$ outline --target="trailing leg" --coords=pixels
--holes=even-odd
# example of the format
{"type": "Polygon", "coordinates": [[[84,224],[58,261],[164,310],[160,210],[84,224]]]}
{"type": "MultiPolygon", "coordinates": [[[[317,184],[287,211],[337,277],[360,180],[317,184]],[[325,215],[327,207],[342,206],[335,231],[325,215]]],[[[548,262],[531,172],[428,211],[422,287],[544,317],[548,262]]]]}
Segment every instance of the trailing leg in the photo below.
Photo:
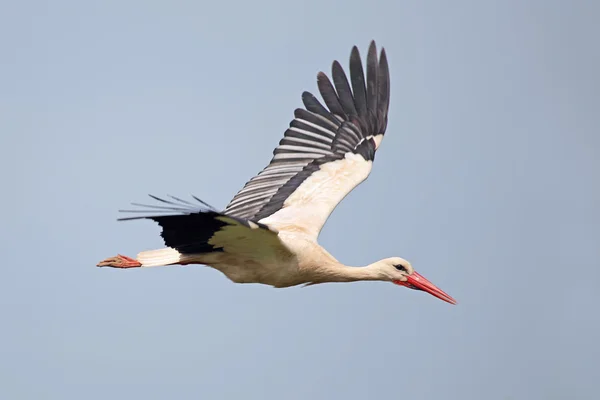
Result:
{"type": "Polygon", "coordinates": [[[143,265],[136,260],[126,256],[121,255],[117,255],[117,256],[105,259],[97,264],[98,267],[103,267],[108,266],[106,267],[123,268],[131,268],[140,267],[143,265]]]}

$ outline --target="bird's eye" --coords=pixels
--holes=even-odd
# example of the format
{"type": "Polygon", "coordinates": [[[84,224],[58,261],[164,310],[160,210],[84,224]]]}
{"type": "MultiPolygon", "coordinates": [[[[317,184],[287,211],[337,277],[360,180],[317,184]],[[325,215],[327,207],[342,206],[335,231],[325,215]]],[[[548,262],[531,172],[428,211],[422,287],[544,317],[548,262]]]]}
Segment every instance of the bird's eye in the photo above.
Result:
{"type": "Polygon", "coordinates": [[[408,272],[405,266],[404,266],[400,264],[394,266],[397,270],[405,272],[408,272]]]}

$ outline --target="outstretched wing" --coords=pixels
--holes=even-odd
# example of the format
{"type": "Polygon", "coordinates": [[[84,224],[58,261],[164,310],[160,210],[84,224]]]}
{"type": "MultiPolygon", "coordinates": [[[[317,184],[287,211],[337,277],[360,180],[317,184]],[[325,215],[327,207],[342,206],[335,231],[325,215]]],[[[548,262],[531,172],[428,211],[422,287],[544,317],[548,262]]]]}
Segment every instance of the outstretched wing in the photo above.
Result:
{"type": "MultiPolygon", "coordinates": [[[[146,204],[132,203],[142,208],[131,210],[121,210],[121,212],[146,214],[121,218],[119,220],[151,219],[159,224],[162,229],[161,235],[166,246],[176,250],[177,256],[223,252],[244,256],[250,259],[278,259],[292,256],[288,248],[280,241],[277,231],[263,224],[223,214],[194,196],[197,204],[172,196],[168,200],[149,195],[160,204],[146,204]]],[[[148,259],[144,265],[162,265],[163,259],[153,260],[148,259]]]]}
{"type": "Polygon", "coordinates": [[[366,82],[360,54],[355,45],[352,50],[350,58],[350,83],[340,63],[334,60],[332,67],[333,84],[322,71],[317,76],[318,87],[327,109],[310,93],[304,91],[302,98],[305,108],[295,110],[294,118],[280,143],[273,152],[274,156],[267,167],[249,181],[234,197],[224,211],[227,215],[260,222],[281,230],[301,231],[316,238],[334,208],[350,191],[368,177],[376,151],[386,130],[390,95],[390,82],[387,58],[383,48],[378,59],[375,42],[371,42],[368,52],[366,67],[366,82]]]}

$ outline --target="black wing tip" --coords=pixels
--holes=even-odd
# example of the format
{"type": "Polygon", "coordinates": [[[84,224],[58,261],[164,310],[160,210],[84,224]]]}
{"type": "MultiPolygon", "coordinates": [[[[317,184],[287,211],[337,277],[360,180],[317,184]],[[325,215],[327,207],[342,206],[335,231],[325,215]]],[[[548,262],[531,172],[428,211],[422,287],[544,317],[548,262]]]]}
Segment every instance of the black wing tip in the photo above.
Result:
{"type": "MultiPolygon", "coordinates": [[[[368,46],[368,51],[377,51],[377,41],[375,39],[371,39],[368,46]]],[[[383,50],[383,47],[382,48],[383,50]]]]}
{"type": "Polygon", "coordinates": [[[377,47],[376,42],[375,40],[371,40],[368,50],[369,52],[373,52],[375,55],[377,52],[377,47]]]}
{"type": "Polygon", "coordinates": [[[320,70],[317,74],[317,83],[320,84],[326,83],[330,83],[330,82],[329,78],[325,72],[321,71],[320,70]]]}
{"type": "Polygon", "coordinates": [[[332,68],[332,74],[337,70],[345,74],[344,70],[341,64],[338,60],[334,60],[332,63],[331,70],[332,68]]]}
{"type": "Polygon", "coordinates": [[[321,106],[310,92],[303,92],[302,98],[306,109],[327,117],[334,122],[333,114],[359,125],[365,137],[371,134],[384,134],[387,127],[387,117],[390,100],[390,86],[389,69],[387,55],[384,47],[381,47],[378,55],[376,40],[372,39],[369,43],[365,68],[357,45],[352,46],[349,61],[349,77],[338,60],[333,60],[331,68],[332,80],[323,71],[317,72],[317,83],[318,89],[327,109],[321,106]]]}
{"type": "Polygon", "coordinates": [[[350,77],[353,88],[354,99],[361,121],[361,125],[369,130],[371,134],[384,134],[387,123],[387,115],[389,107],[389,70],[387,56],[384,47],[381,48],[379,58],[378,56],[376,40],[370,40],[366,57],[366,72],[363,66],[363,61],[357,46],[353,46],[351,53],[349,62],[350,66],[350,77]]]}
{"type": "MultiPolygon", "coordinates": [[[[377,60],[378,58],[380,63],[381,61],[381,56],[386,53],[385,48],[386,47],[381,47],[380,51],[379,52],[380,55],[377,59],[377,44],[376,40],[372,39],[369,43],[367,53],[367,58],[368,58],[370,54],[374,55],[377,60]]],[[[358,58],[362,60],[359,49],[357,45],[354,45],[352,48],[350,58],[358,58]]]]}
{"type": "MultiPolygon", "coordinates": [[[[314,94],[308,91],[304,91],[301,96],[301,98],[306,108],[308,109],[308,103],[320,103],[319,101],[314,94]]],[[[297,110],[296,108],[295,112],[297,110]]]]}
{"type": "Polygon", "coordinates": [[[387,63],[387,55],[386,51],[384,47],[382,47],[380,51],[380,55],[379,57],[380,65],[382,62],[383,64],[385,59],[385,63],[386,65],[387,63]]]}

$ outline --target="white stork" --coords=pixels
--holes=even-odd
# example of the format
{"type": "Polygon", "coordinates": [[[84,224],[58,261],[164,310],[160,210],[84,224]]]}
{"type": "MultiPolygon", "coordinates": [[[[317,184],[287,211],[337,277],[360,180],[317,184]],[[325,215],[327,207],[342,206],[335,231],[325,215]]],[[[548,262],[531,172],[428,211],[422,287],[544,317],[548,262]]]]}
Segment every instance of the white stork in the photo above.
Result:
{"type": "Polygon", "coordinates": [[[309,91],[301,94],[305,109],[296,109],[289,127],[273,153],[270,163],[241,189],[222,212],[193,196],[197,204],[172,196],[167,200],[152,196],[160,205],[133,204],[147,209],[121,210],[127,212],[144,212],[151,215],[129,217],[118,220],[151,219],[161,225],[165,248],[140,252],[135,259],[120,255],[104,260],[96,265],[120,268],[145,267],[172,265],[203,264],[219,270],[232,281],[238,283],[259,283],[281,288],[304,284],[309,285],[330,282],[385,281],[410,288],[425,291],[451,304],[456,304],[455,300],[415,271],[409,262],[399,257],[388,258],[363,267],[350,267],[339,262],[317,243],[319,233],[334,208],[351,190],[367,178],[371,170],[375,154],[386,130],[390,97],[390,82],[387,58],[383,48],[378,59],[375,42],[371,42],[366,61],[366,82],[360,55],[355,45],[350,54],[350,84],[340,63],[334,60],[332,67],[333,84],[322,71],[317,76],[317,83],[326,108],[309,91]]]}

